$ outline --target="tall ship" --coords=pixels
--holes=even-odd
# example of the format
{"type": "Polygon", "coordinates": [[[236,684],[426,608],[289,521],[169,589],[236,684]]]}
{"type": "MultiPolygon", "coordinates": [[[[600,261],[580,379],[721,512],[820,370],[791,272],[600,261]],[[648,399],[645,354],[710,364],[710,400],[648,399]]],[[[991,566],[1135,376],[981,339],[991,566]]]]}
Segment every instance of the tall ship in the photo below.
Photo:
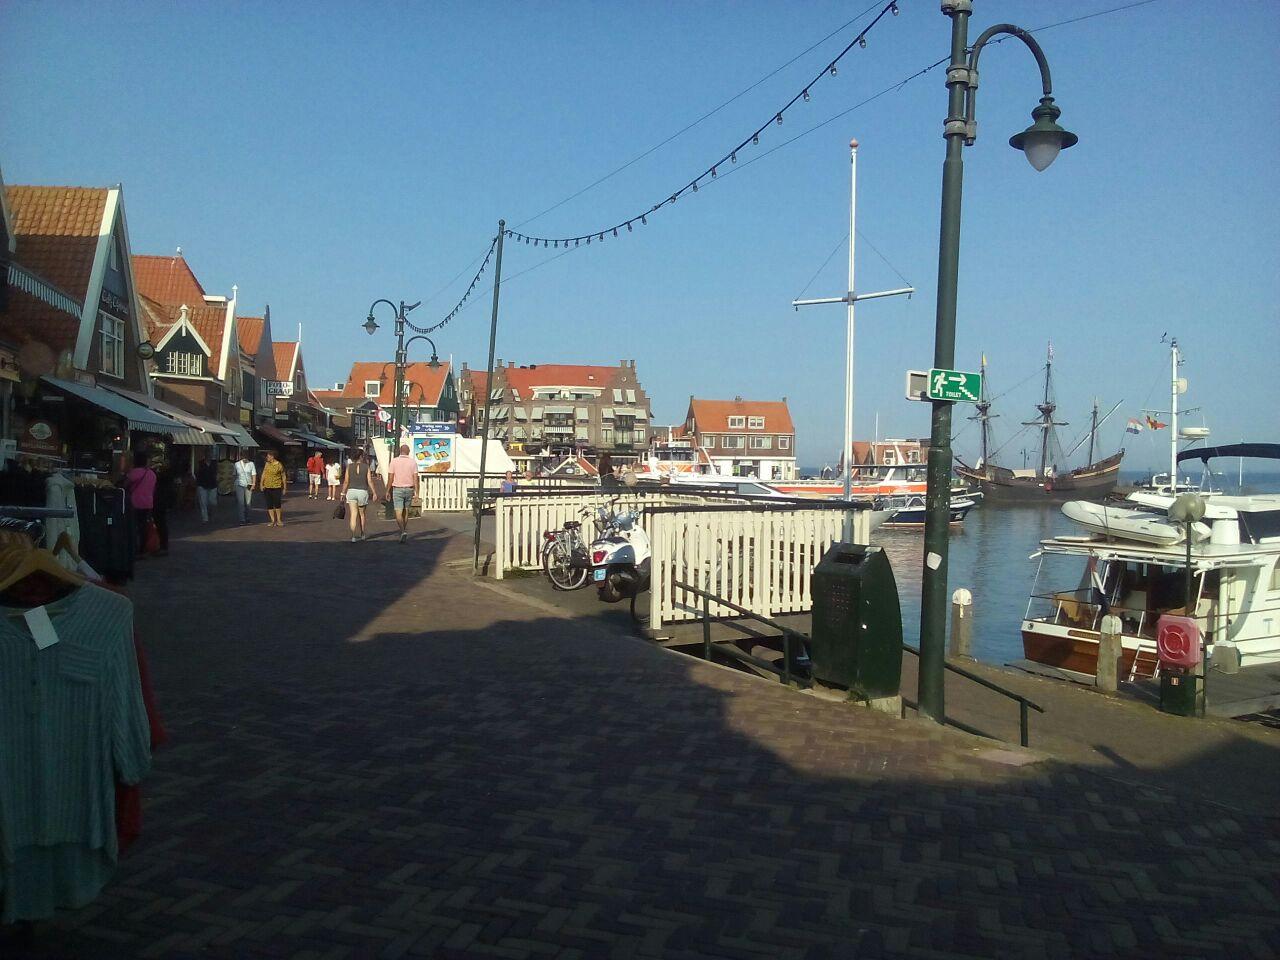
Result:
{"type": "Polygon", "coordinates": [[[990,421],[999,415],[991,413],[992,404],[988,394],[985,355],[982,361],[982,393],[973,419],[981,425],[981,455],[977,464],[971,467],[957,457],[956,474],[995,502],[1031,502],[1062,501],[1083,497],[1104,496],[1116,486],[1124,448],[1111,455],[1095,461],[1098,430],[1118,407],[1118,403],[1100,419],[1098,403],[1094,401],[1088,434],[1062,457],[1066,460],[1088,441],[1087,464],[1064,473],[1051,453],[1058,445],[1055,429],[1069,424],[1054,419],[1057,408],[1052,389],[1053,348],[1049,343],[1045,365],[1042,401],[1036,405],[1038,416],[1021,425],[1040,431],[1039,462],[1036,467],[1018,469],[1008,468],[994,461],[996,454],[991,451],[990,421]]]}

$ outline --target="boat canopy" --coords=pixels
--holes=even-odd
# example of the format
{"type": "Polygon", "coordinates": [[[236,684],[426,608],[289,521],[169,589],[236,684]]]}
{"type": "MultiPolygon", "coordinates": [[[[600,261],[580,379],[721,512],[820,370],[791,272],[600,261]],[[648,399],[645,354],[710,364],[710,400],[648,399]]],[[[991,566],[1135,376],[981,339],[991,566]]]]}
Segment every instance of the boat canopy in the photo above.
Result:
{"type": "Polygon", "coordinates": [[[1177,461],[1200,460],[1207,463],[1209,459],[1230,457],[1272,459],[1280,460],[1280,443],[1238,443],[1186,450],[1177,455],[1177,461]]]}

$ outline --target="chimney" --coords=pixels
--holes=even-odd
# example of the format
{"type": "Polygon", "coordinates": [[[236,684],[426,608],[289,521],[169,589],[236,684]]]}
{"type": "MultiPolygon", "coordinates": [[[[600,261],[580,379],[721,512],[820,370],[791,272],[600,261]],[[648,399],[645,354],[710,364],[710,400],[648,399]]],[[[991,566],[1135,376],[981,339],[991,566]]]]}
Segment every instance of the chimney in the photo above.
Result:
{"type": "Polygon", "coordinates": [[[741,403],[743,402],[743,398],[739,395],[740,396],[735,396],[734,401],[736,403],[741,403]]]}
{"type": "Polygon", "coordinates": [[[494,365],[495,370],[502,368],[504,362],[502,358],[496,358],[494,365]]]}

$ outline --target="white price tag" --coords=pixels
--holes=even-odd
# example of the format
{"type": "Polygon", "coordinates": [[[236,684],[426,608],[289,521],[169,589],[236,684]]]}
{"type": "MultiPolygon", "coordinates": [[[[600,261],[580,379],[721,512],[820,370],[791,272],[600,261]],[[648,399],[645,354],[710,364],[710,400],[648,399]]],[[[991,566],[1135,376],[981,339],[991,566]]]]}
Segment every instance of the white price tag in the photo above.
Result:
{"type": "Polygon", "coordinates": [[[28,610],[23,614],[38,649],[44,649],[59,642],[58,636],[45,607],[41,606],[28,610]]]}

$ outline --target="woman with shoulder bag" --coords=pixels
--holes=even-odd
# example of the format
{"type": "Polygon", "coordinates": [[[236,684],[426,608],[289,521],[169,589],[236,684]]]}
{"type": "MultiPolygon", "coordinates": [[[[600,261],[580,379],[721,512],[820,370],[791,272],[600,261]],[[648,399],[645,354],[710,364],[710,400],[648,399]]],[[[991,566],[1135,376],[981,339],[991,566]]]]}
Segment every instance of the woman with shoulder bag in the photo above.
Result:
{"type": "Polygon", "coordinates": [[[364,451],[358,450],[353,455],[346,467],[342,489],[342,499],[346,502],[352,543],[366,539],[366,512],[372,493],[370,467],[365,457],[364,451]]]}

